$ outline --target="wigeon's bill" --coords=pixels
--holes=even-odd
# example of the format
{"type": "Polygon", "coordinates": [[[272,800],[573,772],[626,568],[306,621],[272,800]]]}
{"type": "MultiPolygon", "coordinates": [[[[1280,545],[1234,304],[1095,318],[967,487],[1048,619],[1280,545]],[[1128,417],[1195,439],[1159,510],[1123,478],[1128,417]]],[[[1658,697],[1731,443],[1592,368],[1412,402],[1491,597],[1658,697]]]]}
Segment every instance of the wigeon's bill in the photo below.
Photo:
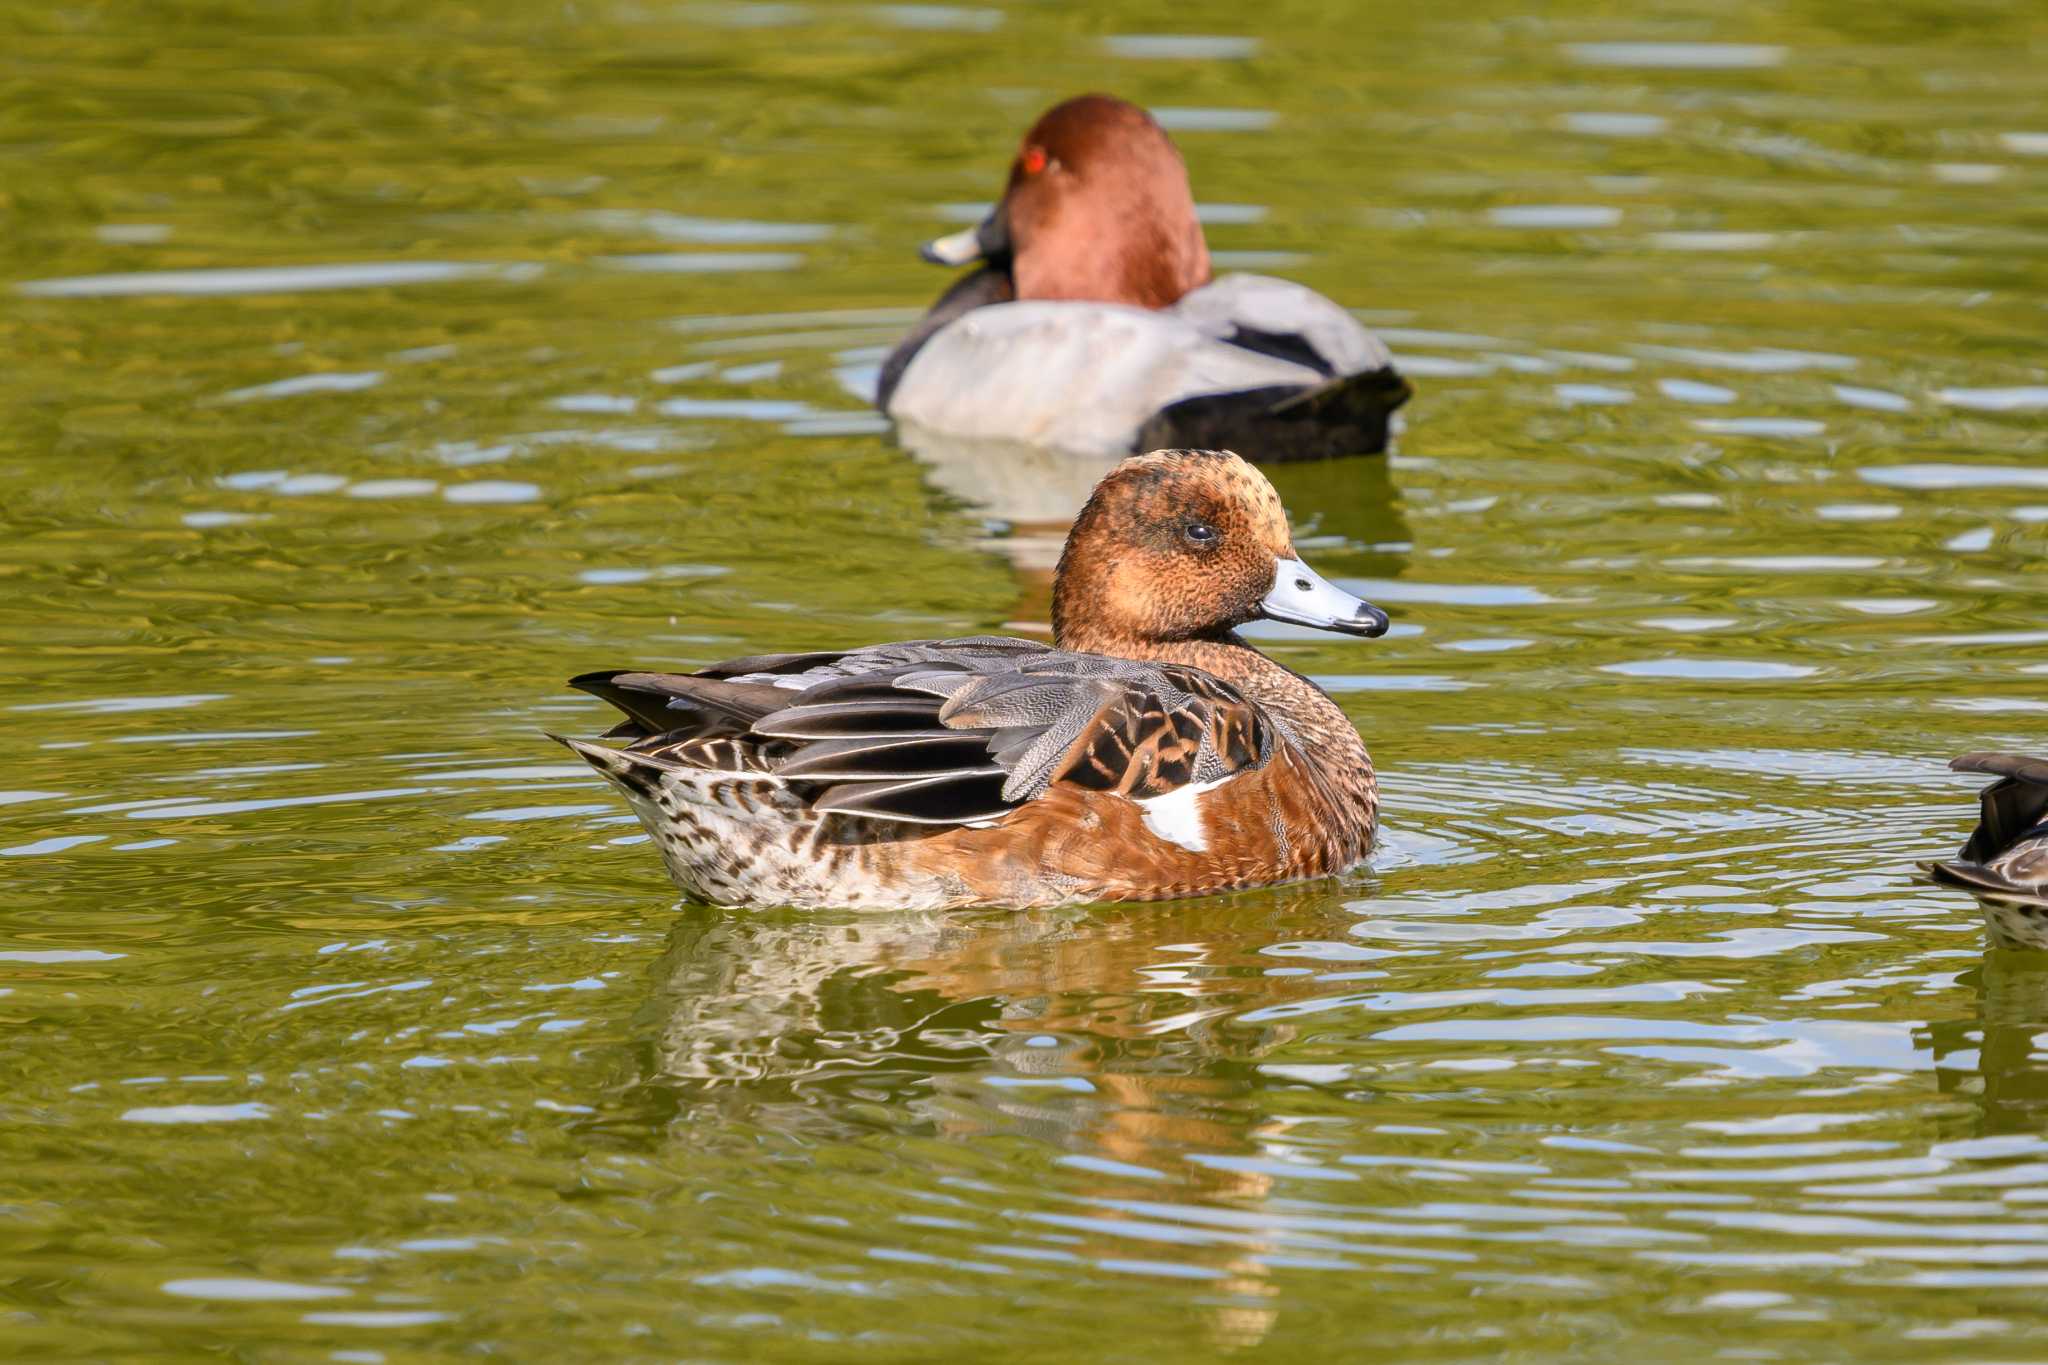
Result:
{"type": "Polygon", "coordinates": [[[1262,614],[1265,619],[1367,638],[1378,638],[1389,630],[1391,622],[1386,612],[1330,583],[1297,558],[1278,559],[1272,589],[1261,601],[1262,614]]]}

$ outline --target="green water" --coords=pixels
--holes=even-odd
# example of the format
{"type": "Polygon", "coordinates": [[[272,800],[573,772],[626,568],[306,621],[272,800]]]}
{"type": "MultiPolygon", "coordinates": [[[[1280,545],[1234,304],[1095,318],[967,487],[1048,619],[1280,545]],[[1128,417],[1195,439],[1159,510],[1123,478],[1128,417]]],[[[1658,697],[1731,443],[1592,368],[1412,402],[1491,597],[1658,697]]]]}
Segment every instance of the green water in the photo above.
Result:
{"type": "Polygon", "coordinates": [[[1108,5],[28,3],[0,17],[0,1354],[37,1359],[768,1359],[2011,1360],[2048,1358],[2048,966],[1984,949],[1974,907],[1916,883],[1915,861],[1954,850],[1974,813],[1951,753],[2047,740],[2048,13],[2026,4],[1108,5]],[[1382,767],[1388,832],[1373,867],[1340,881],[1196,902],[1054,914],[742,915],[680,905],[623,804],[539,734],[607,723],[560,680],[587,669],[1022,626],[1043,619],[1045,471],[914,460],[866,412],[863,375],[943,279],[912,248],[971,216],[1036,108],[1087,87],[1141,99],[1176,129],[1222,261],[1289,274],[1359,308],[1391,341],[1419,390],[1396,457],[1279,471],[1308,559],[1396,613],[1388,640],[1272,639],[1340,697],[1382,767]]]}

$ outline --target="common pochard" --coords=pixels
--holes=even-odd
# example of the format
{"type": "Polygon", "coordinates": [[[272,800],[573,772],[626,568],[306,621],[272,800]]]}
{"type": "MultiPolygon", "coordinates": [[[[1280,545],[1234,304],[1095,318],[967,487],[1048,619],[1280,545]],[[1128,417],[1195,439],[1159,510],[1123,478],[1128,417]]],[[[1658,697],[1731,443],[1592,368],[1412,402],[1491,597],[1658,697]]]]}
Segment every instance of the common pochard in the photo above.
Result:
{"type": "Polygon", "coordinates": [[[1167,447],[1231,447],[1264,461],[1378,452],[1386,447],[1390,416],[1412,392],[1382,343],[1344,308],[1302,285],[1269,276],[1233,273],[1216,279],[1182,158],[1165,131],[1141,107],[1093,93],[1059,103],[1031,125],[1012,161],[1002,199],[980,225],[927,244],[923,254],[940,265],[977,267],[950,287],[882,365],[875,402],[894,420],[943,437],[1024,443],[1102,456],[1167,447]]]}

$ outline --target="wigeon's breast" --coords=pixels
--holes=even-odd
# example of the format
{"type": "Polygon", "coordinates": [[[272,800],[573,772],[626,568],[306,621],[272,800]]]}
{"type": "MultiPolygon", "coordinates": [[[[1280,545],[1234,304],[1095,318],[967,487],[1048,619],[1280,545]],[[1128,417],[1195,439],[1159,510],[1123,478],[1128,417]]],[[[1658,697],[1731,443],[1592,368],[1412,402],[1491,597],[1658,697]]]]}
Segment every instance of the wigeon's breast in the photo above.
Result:
{"type": "Polygon", "coordinates": [[[1149,798],[1060,787],[997,823],[948,833],[901,849],[894,875],[956,897],[959,904],[1050,904],[1163,899],[1331,875],[1351,869],[1366,857],[1372,847],[1376,794],[1356,805],[1332,790],[1311,757],[1290,742],[1280,746],[1265,765],[1208,783],[1192,783],[1149,798]]]}

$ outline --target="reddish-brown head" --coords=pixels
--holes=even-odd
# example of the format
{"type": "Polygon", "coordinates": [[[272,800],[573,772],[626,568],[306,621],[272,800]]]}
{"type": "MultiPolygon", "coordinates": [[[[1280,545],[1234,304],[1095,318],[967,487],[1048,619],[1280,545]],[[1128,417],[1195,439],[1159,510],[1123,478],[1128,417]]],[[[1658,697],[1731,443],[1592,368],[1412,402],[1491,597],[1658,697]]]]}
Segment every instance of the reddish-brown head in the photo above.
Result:
{"type": "Polygon", "coordinates": [[[1007,259],[1018,298],[1105,301],[1164,308],[1211,279],[1210,261],[1182,159],[1168,136],[1142,108],[1111,96],[1090,94],[1063,101],[1042,115],[1026,134],[1011,165],[1005,193],[988,219],[976,228],[926,245],[926,258],[956,266],[978,258],[1007,259]]]}
{"type": "Polygon", "coordinates": [[[1064,647],[1144,658],[1147,645],[1227,637],[1237,627],[1262,616],[1351,634],[1382,635],[1389,624],[1384,613],[1321,579],[1299,561],[1279,494],[1255,467],[1228,451],[1162,450],[1124,459],[1100,481],[1071,529],[1055,579],[1052,616],[1056,642],[1064,647]]]}

